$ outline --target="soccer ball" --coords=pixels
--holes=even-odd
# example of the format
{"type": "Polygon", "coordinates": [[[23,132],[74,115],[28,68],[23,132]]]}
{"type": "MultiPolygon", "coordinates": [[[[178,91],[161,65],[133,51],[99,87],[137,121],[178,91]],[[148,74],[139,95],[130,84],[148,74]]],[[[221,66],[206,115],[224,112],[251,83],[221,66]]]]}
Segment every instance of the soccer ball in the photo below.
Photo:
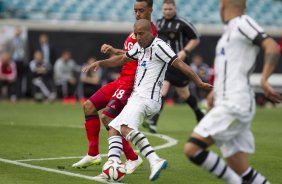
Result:
{"type": "Polygon", "coordinates": [[[104,164],[102,173],[108,180],[113,181],[121,181],[124,177],[126,173],[126,171],[124,163],[119,160],[109,160],[104,164]]]}

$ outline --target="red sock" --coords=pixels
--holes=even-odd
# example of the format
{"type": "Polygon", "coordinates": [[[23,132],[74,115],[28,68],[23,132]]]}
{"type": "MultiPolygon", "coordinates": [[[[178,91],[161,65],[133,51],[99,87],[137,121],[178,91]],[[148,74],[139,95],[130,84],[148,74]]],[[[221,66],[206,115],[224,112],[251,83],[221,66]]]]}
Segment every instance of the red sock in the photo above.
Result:
{"type": "Polygon", "coordinates": [[[99,154],[99,140],[100,124],[100,120],[98,115],[89,115],[91,116],[86,116],[85,127],[87,135],[89,145],[88,154],[88,155],[93,156],[97,156],[95,155],[99,154]]]}
{"type": "Polygon", "coordinates": [[[127,140],[123,137],[122,136],[123,150],[127,160],[136,160],[138,159],[138,155],[136,154],[131,146],[127,140]]]}

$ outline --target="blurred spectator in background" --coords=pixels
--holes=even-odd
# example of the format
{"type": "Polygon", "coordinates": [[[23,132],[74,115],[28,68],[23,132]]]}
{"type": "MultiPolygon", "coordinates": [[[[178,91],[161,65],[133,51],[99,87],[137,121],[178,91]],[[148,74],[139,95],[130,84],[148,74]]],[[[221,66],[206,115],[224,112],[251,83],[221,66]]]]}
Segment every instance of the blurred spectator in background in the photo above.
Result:
{"type": "Polygon", "coordinates": [[[37,49],[36,47],[36,50],[40,50],[41,51],[43,55],[43,59],[46,66],[48,65],[53,66],[55,61],[55,56],[53,48],[51,47],[49,42],[49,38],[47,34],[41,34],[39,37],[39,45],[37,49]]]}
{"type": "MultiPolygon", "coordinates": [[[[201,55],[200,54],[196,54],[192,57],[192,61],[190,65],[193,71],[205,82],[209,82],[209,76],[210,78],[209,71],[209,67],[205,62],[204,64],[203,59],[201,55]]],[[[191,81],[189,86],[190,88],[191,93],[197,98],[197,100],[202,102],[205,101],[207,94],[207,92],[199,88],[191,81]]]]}
{"type": "Polygon", "coordinates": [[[70,52],[65,50],[64,52],[63,50],[61,57],[55,62],[54,69],[54,80],[57,90],[57,95],[58,97],[62,97],[64,101],[64,103],[75,103],[75,92],[77,84],[76,72],[80,71],[80,68],[71,57],[71,53],[70,52]]]}
{"type": "Polygon", "coordinates": [[[43,55],[41,51],[40,52],[39,50],[34,53],[34,58],[30,63],[29,65],[32,76],[33,92],[34,98],[38,101],[40,101],[46,98],[50,101],[52,101],[55,99],[55,95],[52,88],[52,79],[49,74],[51,69],[49,65],[46,63],[44,63],[43,55]]]}
{"type": "MultiPolygon", "coordinates": [[[[81,72],[80,79],[82,86],[83,95],[84,99],[87,99],[93,94],[100,88],[101,88],[101,81],[102,71],[100,68],[99,70],[95,72],[92,70],[90,70],[86,73],[81,72]]],[[[85,64],[85,66],[90,64],[91,62],[91,60],[87,60],[89,61],[85,64]]]]}
{"type": "Polygon", "coordinates": [[[11,58],[10,54],[8,52],[4,52],[1,57],[0,62],[0,93],[2,97],[4,97],[9,96],[10,100],[14,102],[17,100],[16,93],[16,81],[17,73],[16,66],[12,59],[11,58]]]}
{"type": "Polygon", "coordinates": [[[21,37],[22,31],[20,27],[16,27],[15,29],[15,33],[13,38],[7,41],[6,45],[6,49],[10,54],[12,58],[16,65],[17,73],[16,87],[17,95],[18,98],[22,97],[22,96],[26,89],[26,64],[27,55],[26,48],[26,40],[21,37]]]}

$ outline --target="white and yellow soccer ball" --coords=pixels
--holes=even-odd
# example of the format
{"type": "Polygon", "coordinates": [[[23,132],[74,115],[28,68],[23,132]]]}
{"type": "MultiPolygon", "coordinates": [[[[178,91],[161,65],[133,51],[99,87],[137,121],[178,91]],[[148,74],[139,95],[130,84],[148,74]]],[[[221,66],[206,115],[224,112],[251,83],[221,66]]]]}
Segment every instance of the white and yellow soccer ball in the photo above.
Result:
{"type": "Polygon", "coordinates": [[[104,164],[102,172],[105,177],[110,181],[120,181],[124,178],[126,173],[125,164],[119,160],[109,160],[104,164]]]}

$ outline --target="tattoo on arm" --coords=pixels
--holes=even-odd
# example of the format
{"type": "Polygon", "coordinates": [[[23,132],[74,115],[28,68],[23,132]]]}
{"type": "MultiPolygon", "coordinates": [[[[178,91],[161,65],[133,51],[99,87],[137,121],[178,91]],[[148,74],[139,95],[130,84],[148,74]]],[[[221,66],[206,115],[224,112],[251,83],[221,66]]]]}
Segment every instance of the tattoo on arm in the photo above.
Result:
{"type": "Polygon", "coordinates": [[[273,66],[276,66],[279,60],[280,55],[276,53],[266,53],[264,59],[265,64],[269,64],[273,66]]]}

